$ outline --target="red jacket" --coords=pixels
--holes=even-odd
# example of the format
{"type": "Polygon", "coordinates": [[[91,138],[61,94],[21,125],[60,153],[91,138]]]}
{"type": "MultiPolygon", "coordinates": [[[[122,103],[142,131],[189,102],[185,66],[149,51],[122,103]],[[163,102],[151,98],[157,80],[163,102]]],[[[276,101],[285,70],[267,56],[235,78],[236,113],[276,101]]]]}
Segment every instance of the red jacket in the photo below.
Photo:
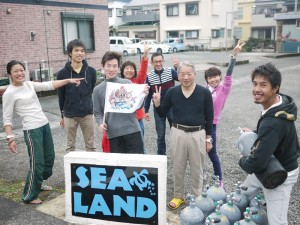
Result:
{"type": "MultiPolygon", "coordinates": [[[[148,68],[148,59],[146,60],[143,59],[145,58],[142,58],[140,68],[138,72],[138,74],[136,78],[133,78],[131,79],[132,83],[140,84],[144,84],[146,80],[148,68]]],[[[136,111],[136,116],[138,120],[144,119],[145,115],[144,107],[141,108],[136,111]]]]}

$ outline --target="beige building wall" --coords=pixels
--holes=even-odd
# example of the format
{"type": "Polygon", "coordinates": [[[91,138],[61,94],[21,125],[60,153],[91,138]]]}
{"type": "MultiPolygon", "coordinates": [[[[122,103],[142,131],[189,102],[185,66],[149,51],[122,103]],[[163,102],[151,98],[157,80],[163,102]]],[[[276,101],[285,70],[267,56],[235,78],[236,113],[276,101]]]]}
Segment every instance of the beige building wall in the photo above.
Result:
{"type": "Polygon", "coordinates": [[[254,4],[255,0],[238,0],[238,27],[241,28],[242,32],[242,34],[241,39],[244,41],[248,40],[251,35],[251,25],[252,11],[254,4]]]}
{"type": "Polygon", "coordinates": [[[177,36],[184,38],[186,45],[195,46],[204,46],[204,48],[220,48],[225,46],[226,40],[227,42],[227,46],[231,46],[233,41],[232,35],[233,25],[233,5],[234,0],[226,0],[226,4],[224,4],[224,0],[203,0],[199,1],[191,0],[160,0],[160,39],[163,40],[168,37],[168,32],[173,31],[178,31],[179,35],[177,36]],[[198,9],[199,13],[196,15],[186,15],[186,3],[190,3],[198,2],[198,9]],[[173,4],[178,5],[178,9],[179,13],[178,16],[167,16],[167,7],[173,4]],[[198,32],[198,38],[191,38],[187,37],[187,32],[198,32]],[[220,37],[213,37],[213,33],[212,30],[220,31],[220,37]],[[225,28],[227,27],[227,40],[225,37],[225,28]],[[227,26],[226,25],[226,16],[227,18],[227,26]]]}

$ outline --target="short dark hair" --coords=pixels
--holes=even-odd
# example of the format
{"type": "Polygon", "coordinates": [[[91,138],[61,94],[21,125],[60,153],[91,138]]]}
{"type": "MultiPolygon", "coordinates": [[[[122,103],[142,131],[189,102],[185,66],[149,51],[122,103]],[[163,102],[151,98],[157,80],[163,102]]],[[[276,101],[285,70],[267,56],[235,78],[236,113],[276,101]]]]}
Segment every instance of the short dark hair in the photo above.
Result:
{"type": "Polygon", "coordinates": [[[215,67],[212,67],[208,69],[205,71],[205,79],[207,83],[208,78],[210,78],[216,76],[220,76],[221,74],[221,70],[219,70],[219,69],[215,67]]]}
{"type": "Polygon", "coordinates": [[[278,87],[278,89],[277,93],[279,93],[279,90],[281,83],[282,78],[281,75],[280,71],[271,63],[267,63],[267,64],[262,65],[255,68],[252,73],[251,76],[251,78],[252,82],[257,75],[262,76],[269,80],[269,81],[271,84],[272,88],[274,88],[278,87]]]}
{"type": "Polygon", "coordinates": [[[152,54],[151,58],[151,62],[153,62],[153,58],[156,57],[161,56],[164,60],[164,57],[162,53],[156,52],[152,54]]]}
{"type": "Polygon", "coordinates": [[[19,61],[15,60],[11,60],[11,61],[7,63],[6,70],[7,70],[7,74],[11,74],[11,70],[13,66],[18,64],[22,66],[25,71],[25,67],[23,63],[19,61]]]}
{"type": "Polygon", "coordinates": [[[121,59],[122,55],[119,53],[114,51],[107,51],[102,58],[101,65],[104,66],[106,62],[111,60],[115,59],[118,61],[118,65],[119,67],[121,63],[121,59]]]}
{"type": "Polygon", "coordinates": [[[121,78],[125,78],[124,73],[125,67],[130,66],[134,68],[134,76],[132,77],[136,78],[137,76],[137,71],[136,64],[130,61],[127,61],[123,63],[120,69],[121,78]]]}
{"type": "Polygon", "coordinates": [[[70,55],[72,52],[74,47],[80,47],[84,48],[85,53],[86,52],[86,48],[84,43],[80,40],[79,39],[75,39],[71,41],[67,44],[67,52],[69,56],[70,56],[70,55]]]}

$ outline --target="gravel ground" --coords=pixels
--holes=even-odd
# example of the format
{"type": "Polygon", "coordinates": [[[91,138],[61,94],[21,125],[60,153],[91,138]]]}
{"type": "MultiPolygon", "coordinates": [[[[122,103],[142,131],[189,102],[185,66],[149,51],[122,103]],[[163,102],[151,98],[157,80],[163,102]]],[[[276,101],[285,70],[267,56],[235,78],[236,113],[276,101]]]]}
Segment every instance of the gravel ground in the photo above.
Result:
{"type": "MultiPolygon", "coordinates": [[[[255,130],[260,114],[260,106],[253,103],[251,92],[251,82],[248,74],[246,78],[235,80],[234,86],[223,110],[220,122],[217,128],[217,149],[221,162],[223,174],[224,189],[228,193],[235,191],[234,184],[245,179],[247,175],[239,166],[238,162],[240,154],[237,148],[237,142],[239,135],[238,127],[248,127],[255,130]]],[[[286,71],[282,71],[283,77],[281,92],[289,95],[293,97],[297,105],[300,106],[300,94],[297,87],[299,84],[300,79],[295,77],[295,73],[283,73],[286,71]]],[[[288,217],[288,221],[290,225],[300,224],[300,205],[299,201],[300,197],[300,183],[298,177],[298,181],[294,186],[291,196],[288,217]]],[[[145,140],[146,146],[150,154],[155,154],[156,149],[152,148],[156,141],[151,134],[151,133],[155,132],[154,124],[145,122],[146,131],[145,132],[146,136],[145,140]]],[[[167,149],[168,159],[168,175],[167,184],[168,188],[167,195],[167,201],[171,200],[173,196],[173,170],[170,158],[169,152],[167,149]]],[[[204,170],[207,176],[203,183],[212,185],[213,168],[209,158],[206,156],[204,170]]],[[[179,218],[180,211],[187,205],[184,205],[176,210],[170,211],[168,208],[168,218],[169,224],[179,224],[179,218]]],[[[187,168],[186,174],[186,195],[190,194],[189,168],[187,168]]],[[[197,82],[203,84],[202,75],[203,77],[203,71],[198,71],[198,77],[197,82]]],[[[300,127],[300,122],[298,118],[295,124],[299,135],[300,127]]],[[[167,131],[166,143],[170,142],[167,131]]],[[[298,160],[300,166],[300,157],[298,160]]],[[[152,111],[152,106],[150,110],[152,111]]]]}

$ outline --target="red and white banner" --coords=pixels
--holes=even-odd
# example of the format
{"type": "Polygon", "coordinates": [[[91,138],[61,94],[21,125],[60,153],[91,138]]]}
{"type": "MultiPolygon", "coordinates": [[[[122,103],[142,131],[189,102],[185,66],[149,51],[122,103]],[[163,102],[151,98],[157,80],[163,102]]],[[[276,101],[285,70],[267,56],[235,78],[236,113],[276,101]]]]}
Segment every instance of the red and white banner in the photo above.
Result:
{"type": "Polygon", "coordinates": [[[145,95],[145,89],[146,85],[144,84],[124,84],[108,82],[107,83],[105,100],[105,104],[104,113],[108,112],[127,113],[132,113],[134,112],[141,107],[144,101],[145,95]]]}

